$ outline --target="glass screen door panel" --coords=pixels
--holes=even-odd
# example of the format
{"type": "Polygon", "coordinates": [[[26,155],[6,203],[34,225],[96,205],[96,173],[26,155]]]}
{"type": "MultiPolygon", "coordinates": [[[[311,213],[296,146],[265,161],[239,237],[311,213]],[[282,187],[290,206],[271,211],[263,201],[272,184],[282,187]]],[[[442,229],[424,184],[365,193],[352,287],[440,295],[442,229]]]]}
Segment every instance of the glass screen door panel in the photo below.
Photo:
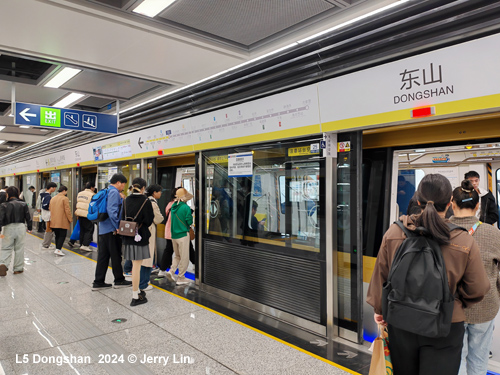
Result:
{"type": "Polygon", "coordinates": [[[344,146],[339,148],[337,162],[337,272],[338,318],[339,336],[355,342],[361,342],[362,296],[362,262],[361,187],[361,157],[362,153],[361,146],[361,132],[338,134],[338,142],[344,146]]]}

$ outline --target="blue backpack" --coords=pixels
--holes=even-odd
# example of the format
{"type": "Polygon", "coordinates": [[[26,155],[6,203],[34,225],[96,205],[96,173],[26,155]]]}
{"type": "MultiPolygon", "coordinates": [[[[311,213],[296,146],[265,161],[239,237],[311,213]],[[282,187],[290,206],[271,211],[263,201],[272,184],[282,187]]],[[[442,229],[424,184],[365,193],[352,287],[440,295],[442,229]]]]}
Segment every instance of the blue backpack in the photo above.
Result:
{"type": "Polygon", "coordinates": [[[40,194],[41,198],[41,208],[44,210],[48,211],[49,209],[51,198],[51,194],[49,193],[42,193],[40,194]]]}
{"type": "Polygon", "coordinates": [[[109,217],[107,211],[107,207],[108,189],[103,189],[93,196],[89,205],[87,219],[91,221],[97,222],[101,222],[105,220],[109,217]]]}

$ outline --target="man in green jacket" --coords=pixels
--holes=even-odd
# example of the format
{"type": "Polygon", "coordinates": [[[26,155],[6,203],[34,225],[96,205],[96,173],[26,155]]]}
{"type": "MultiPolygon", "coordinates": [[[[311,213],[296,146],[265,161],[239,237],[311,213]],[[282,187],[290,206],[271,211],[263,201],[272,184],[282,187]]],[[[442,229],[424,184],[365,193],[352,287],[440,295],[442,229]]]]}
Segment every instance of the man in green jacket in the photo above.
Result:
{"type": "Polygon", "coordinates": [[[179,275],[175,285],[187,284],[191,281],[184,276],[189,264],[189,247],[190,237],[189,232],[190,228],[193,223],[193,219],[190,207],[185,203],[194,197],[185,188],[179,188],[176,193],[176,199],[171,209],[171,226],[172,242],[175,255],[170,269],[165,276],[170,280],[175,282],[175,272],[179,267],[179,275]]]}

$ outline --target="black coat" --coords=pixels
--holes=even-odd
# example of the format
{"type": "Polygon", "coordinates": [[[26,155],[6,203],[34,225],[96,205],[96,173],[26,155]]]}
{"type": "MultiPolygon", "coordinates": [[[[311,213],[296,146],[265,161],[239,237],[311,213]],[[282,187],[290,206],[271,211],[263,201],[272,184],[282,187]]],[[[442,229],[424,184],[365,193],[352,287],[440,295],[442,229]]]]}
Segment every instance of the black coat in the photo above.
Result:
{"type": "Polygon", "coordinates": [[[32,231],[32,223],[31,216],[27,204],[23,201],[17,198],[11,198],[7,202],[0,204],[0,228],[7,225],[15,223],[26,223],[28,227],[28,230],[32,231]]]}
{"type": "Polygon", "coordinates": [[[499,220],[498,208],[495,199],[492,193],[489,192],[480,198],[481,206],[480,216],[479,220],[485,223],[489,224],[493,224],[499,220]]]}
{"type": "Polygon", "coordinates": [[[127,236],[121,236],[122,238],[123,244],[129,244],[141,246],[145,245],[149,246],[149,239],[151,235],[148,227],[153,223],[154,217],[154,211],[150,200],[144,194],[132,194],[125,199],[122,206],[121,215],[121,220],[125,220],[125,208],[126,206],[127,221],[134,221],[140,226],[137,233],[141,236],[141,240],[137,243],[133,237],[127,236]],[[146,202],[136,219],[132,220],[132,218],[136,216],[145,200],[146,202]]]}

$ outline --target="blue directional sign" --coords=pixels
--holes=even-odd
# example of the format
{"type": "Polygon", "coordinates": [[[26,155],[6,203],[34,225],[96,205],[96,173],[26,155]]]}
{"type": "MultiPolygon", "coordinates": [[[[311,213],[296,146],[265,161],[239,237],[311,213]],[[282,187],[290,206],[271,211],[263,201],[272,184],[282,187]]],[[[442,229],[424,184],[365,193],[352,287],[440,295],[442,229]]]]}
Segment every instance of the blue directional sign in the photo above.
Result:
{"type": "Polygon", "coordinates": [[[67,109],[22,103],[15,103],[15,124],[20,125],[38,126],[38,127],[66,129],[76,131],[82,131],[117,134],[118,132],[118,120],[116,115],[112,115],[93,112],[82,111],[71,109],[67,109]]]}

